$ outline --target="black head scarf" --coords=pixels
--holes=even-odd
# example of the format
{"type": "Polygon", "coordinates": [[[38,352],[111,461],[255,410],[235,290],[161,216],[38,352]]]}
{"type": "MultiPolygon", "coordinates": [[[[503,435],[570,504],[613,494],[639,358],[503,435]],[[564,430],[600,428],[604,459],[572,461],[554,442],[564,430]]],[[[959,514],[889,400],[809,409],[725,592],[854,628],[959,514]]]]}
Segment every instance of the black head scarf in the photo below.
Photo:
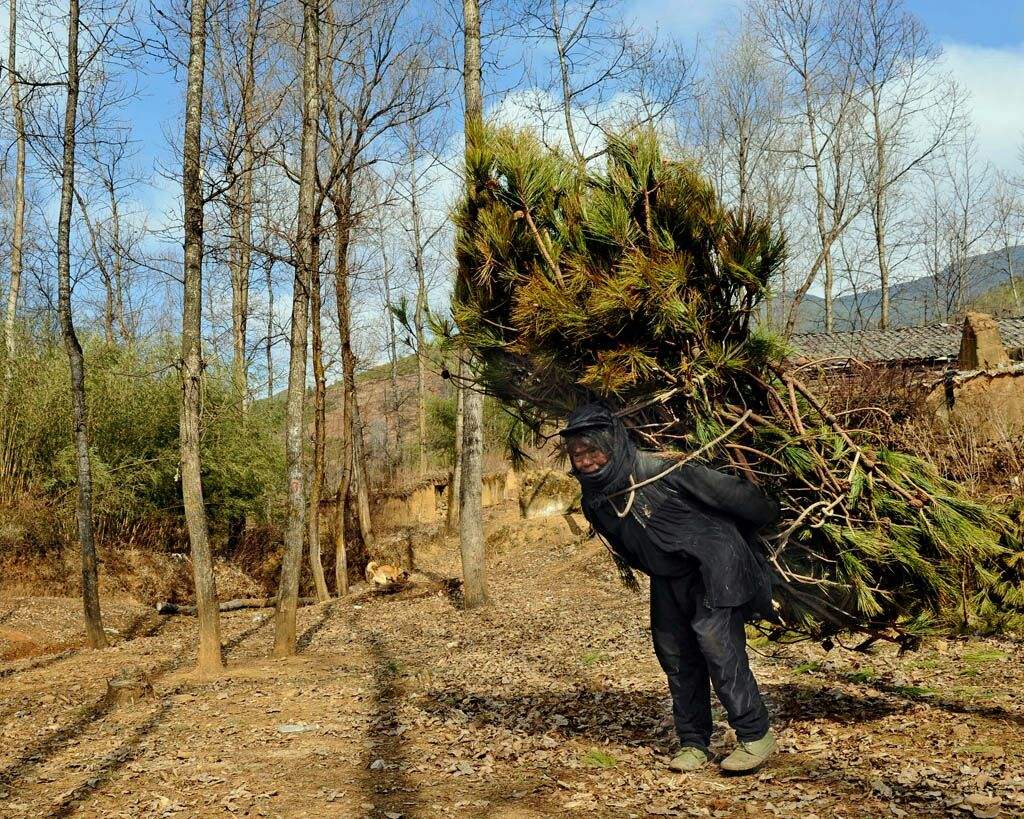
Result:
{"type": "Polygon", "coordinates": [[[608,496],[629,486],[631,473],[634,468],[637,450],[621,420],[603,405],[592,403],[578,407],[568,417],[566,427],[559,432],[567,443],[574,438],[583,438],[608,455],[608,462],[598,471],[587,474],[580,473],[573,467],[570,472],[580,482],[584,495],[592,497],[608,496]]]}

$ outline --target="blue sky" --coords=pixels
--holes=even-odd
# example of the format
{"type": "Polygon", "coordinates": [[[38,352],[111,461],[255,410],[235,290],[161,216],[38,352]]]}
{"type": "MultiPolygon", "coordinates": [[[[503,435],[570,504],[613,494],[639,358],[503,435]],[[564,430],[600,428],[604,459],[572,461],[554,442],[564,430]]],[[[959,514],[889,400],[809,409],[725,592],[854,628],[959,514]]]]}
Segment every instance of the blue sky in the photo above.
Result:
{"type": "Polygon", "coordinates": [[[992,48],[1019,48],[1024,42],[1024,4],[1016,0],[974,0],[970,2],[955,2],[951,0],[907,0],[906,7],[925,22],[936,39],[942,42],[964,43],[992,48]]]}
{"type": "MultiPolygon", "coordinates": [[[[1024,138],[1024,95],[1020,78],[1024,76],[1024,2],[1020,0],[976,0],[972,3],[950,0],[905,0],[906,6],[922,20],[945,51],[949,69],[970,93],[972,113],[978,130],[980,155],[1001,169],[1017,173],[1022,171],[1019,150],[1024,138]]],[[[184,77],[172,75],[160,61],[150,60],[140,66],[140,96],[126,109],[139,149],[138,162],[144,172],[151,168],[150,184],[137,190],[138,204],[158,218],[181,195],[175,183],[160,178],[155,169],[159,163],[176,172],[179,161],[176,151],[172,151],[164,133],[179,130],[184,77]]],[[[625,12],[641,26],[674,35],[687,44],[700,43],[710,47],[718,35],[734,26],[741,4],[738,0],[624,0],[625,12]]],[[[500,90],[508,87],[512,77],[484,76],[490,107],[499,103],[500,90]]],[[[456,109],[451,123],[453,132],[460,131],[456,109]]],[[[146,0],[137,0],[141,9],[146,7],[146,0]]]]}
{"type": "MultiPolygon", "coordinates": [[[[1019,82],[1024,75],[1024,3],[1019,0],[978,0],[968,3],[956,0],[906,0],[906,6],[926,24],[935,40],[945,48],[950,69],[970,92],[982,155],[1004,170],[1012,170],[1020,164],[1017,150],[1024,138],[1024,93],[1019,82]]],[[[739,3],[728,0],[627,0],[626,11],[642,26],[672,34],[686,42],[711,44],[718,33],[728,29],[738,15],[739,3]]],[[[184,84],[156,63],[146,67],[142,96],[132,107],[135,133],[141,147],[140,161],[149,166],[159,157],[165,162],[175,159],[168,155],[164,130],[175,128],[184,84]]],[[[156,207],[174,193],[154,176],[154,189],[140,197],[144,203],[156,207]]],[[[504,77],[485,77],[485,86],[505,87],[504,77]]]]}

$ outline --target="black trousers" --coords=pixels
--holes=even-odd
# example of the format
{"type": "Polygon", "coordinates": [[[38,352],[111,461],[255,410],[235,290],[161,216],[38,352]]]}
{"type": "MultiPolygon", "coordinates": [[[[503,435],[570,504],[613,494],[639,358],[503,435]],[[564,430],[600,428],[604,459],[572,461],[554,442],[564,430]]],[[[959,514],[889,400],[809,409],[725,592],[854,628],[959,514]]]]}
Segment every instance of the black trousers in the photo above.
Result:
{"type": "Polygon", "coordinates": [[[769,729],[769,716],[749,664],[746,649],[743,611],[737,608],[710,608],[704,604],[704,587],[699,571],[681,578],[651,576],[651,628],[655,652],[667,677],[672,698],[674,723],[681,745],[708,748],[713,727],[709,684],[713,686],[740,741],[747,741],[761,738],[769,729]]]}

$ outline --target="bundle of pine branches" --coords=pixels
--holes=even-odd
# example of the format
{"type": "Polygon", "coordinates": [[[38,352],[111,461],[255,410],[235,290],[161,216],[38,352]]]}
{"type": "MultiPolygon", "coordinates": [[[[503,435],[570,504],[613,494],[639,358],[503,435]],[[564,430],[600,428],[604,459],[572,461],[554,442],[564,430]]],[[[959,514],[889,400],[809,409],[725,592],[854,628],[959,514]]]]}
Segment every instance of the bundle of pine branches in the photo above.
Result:
{"type": "Polygon", "coordinates": [[[546,149],[529,133],[489,129],[476,134],[467,153],[466,192],[456,211],[458,273],[453,312],[462,344],[474,355],[476,383],[502,400],[536,429],[561,419],[579,402],[602,399],[617,409],[643,445],[671,457],[699,456],[711,465],[752,476],[782,501],[783,522],[762,544],[776,577],[776,601],[786,629],[823,638],[848,629],[908,643],[926,633],[1020,626],[1024,597],[1019,579],[1024,560],[1012,521],[995,509],[974,500],[918,457],[887,449],[870,429],[843,426],[852,416],[836,417],[785,363],[785,346],[755,327],[757,310],[786,257],[785,242],[769,221],[752,212],[727,208],[692,161],[666,159],[651,131],[610,138],[601,169],[585,168],[558,152],[546,149]]]}

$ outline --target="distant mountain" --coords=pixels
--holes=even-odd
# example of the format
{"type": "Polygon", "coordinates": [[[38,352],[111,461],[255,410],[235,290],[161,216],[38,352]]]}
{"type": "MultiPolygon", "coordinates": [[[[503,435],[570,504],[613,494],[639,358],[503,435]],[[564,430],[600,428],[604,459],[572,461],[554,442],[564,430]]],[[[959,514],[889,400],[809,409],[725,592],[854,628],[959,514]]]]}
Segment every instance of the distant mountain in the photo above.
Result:
{"type": "MultiPolygon", "coordinates": [[[[1010,262],[1008,266],[1006,249],[976,255],[970,258],[967,265],[965,294],[967,303],[979,302],[985,303],[987,294],[1004,289],[1009,283],[1008,267],[1013,270],[1015,278],[1024,286],[1024,244],[1009,248],[1010,262]]],[[[929,276],[895,284],[890,289],[891,326],[903,326],[937,322],[944,311],[936,311],[936,298],[933,280],[929,276]]],[[[881,289],[873,289],[854,295],[838,296],[833,303],[836,330],[841,331],[877,326],[881,302],[881,289]]],[[[816,332],[824,330],[824,300],[820,297],[808,294],[801,303],[796,332],[816,332]]]]}

